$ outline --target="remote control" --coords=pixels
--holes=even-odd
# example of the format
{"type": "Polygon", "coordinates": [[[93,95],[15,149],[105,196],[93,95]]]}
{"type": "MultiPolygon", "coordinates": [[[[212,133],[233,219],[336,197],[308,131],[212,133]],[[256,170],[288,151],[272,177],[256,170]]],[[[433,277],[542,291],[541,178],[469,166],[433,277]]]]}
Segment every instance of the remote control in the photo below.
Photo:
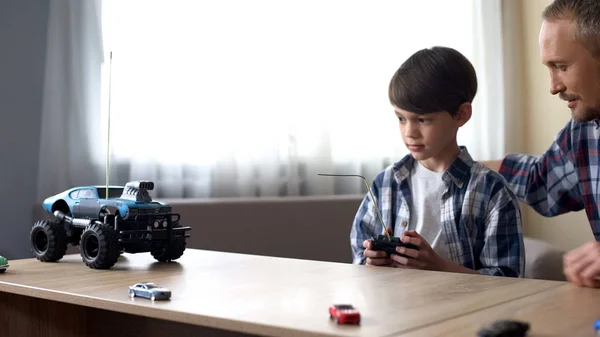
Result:
{"type": "Polygon", "coordinates": [[[372,244],[372,250],[379,251],[386,251],[389,255],[394,254],[402,256],[407,258],[411,258],[408,255],[401,254],[396,251],[396,247],[401,246],[412,249],[419,250],[418,247],[412,244],[403,243],[398,237],[391,237],[389,240],[385,235],[381,235],[373,236],[370,240],[372,244]]]}

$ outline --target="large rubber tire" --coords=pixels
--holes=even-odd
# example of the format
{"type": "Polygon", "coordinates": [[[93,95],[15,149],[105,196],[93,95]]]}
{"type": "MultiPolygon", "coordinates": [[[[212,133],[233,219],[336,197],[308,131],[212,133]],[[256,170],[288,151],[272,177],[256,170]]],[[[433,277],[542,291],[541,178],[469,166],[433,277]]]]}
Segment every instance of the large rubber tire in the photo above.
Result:
{"type": "Polygon", "coordinates": [[[67,250],[67,235],[63,224],[64,223],[50,220],[42,220],[34,223],[34,224],[30,232],[30,244],[33,254],[39,261],[46,262],[54,262],[60,260],[65,254],[67,250]]]}
{"type": "Polygon", "coordinates": [[[171,243],[157,249],[153,249],[150,254],[157,260],[161,262],[173,261],[181,257],[186,249],[186,243],[185,238],[178,238],[171,243]]]}
{"type": "Polygon", "coordinates": [[[120,249],[115,232],[113,228],[99,223],[95,223],[88,226],[84,231],[81,237],[80,244],[80,252],[83,262],[89,267],[95,269],[110,269],[117,261],[120,254],[120,249]]]}

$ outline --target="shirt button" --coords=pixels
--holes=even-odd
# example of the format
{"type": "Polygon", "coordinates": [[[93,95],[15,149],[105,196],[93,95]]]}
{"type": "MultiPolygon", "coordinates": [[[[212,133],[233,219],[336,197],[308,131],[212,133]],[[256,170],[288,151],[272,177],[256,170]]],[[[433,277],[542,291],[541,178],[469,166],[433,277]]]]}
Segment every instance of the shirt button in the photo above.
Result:
{"type": "Polygon", "coordinates": [[[407,221],[402,221],[401,225],[402,227],[406,227],[407,225],[407,221]]]}

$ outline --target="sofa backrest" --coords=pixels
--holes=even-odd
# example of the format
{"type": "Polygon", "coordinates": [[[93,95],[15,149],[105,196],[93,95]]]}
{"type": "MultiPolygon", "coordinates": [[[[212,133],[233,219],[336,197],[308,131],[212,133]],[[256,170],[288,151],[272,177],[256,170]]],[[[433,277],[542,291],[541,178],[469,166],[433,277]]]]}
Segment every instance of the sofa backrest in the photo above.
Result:
{"type": "Polygon", "coordinates": [[[171,204],[174,212],[180,213],[182,225],[192,227],[187,247],[192,248],[252,254],[348,263],[352,262],[350,243],[350,232],[353,220],[363,196],[350,196],[291,197],[275,198],[241,198],[201,200],[191,199],[161,200],[171,204]]]}

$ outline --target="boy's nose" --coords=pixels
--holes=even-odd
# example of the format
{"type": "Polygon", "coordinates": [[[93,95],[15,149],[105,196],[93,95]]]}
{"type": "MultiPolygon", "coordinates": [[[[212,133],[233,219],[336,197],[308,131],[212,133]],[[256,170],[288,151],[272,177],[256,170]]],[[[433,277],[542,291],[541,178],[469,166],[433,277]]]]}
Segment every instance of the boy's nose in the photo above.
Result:
{"type": "Polygon", "coordinates": [[[415,124],[410,122],[406,124],[404,131],[406,137],[411,138],[418,138],[419,134],[418,126],[415,124]]]}

